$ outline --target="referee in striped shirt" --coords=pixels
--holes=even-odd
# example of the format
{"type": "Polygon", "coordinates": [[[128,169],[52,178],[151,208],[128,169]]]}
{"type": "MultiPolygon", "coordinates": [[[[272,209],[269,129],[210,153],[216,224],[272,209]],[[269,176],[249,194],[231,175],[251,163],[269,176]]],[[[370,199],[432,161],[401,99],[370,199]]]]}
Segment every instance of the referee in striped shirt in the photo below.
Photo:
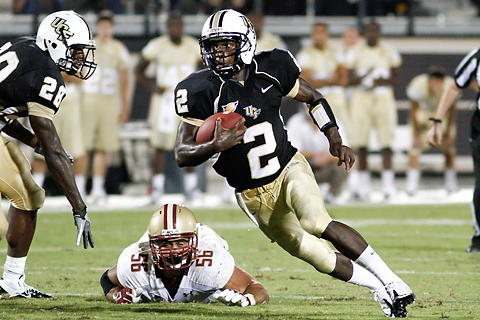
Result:
{"type": "Polygon", "coordinates": [[[470,142],[474,165],[475,185],[473,199],[473,213],[475,234],[471,239],[471,246],[467,248],[467,252],[474,253],[480,253],[480,229],[479,225],[480,219],[480,108],[480,92],[478,82],[480,78],[480,70],[479,66],[480,60],[480,48],[472,51],[462,59],[455,72],[454,80],[443,93],[436,111],[435,117],[431,118],[432,126],[427,134],[427,140],[433,147],[441,143],[442,134],[441,129],[441,123],[448,111],[452,106],[462,90],[470,86],[474,88],[477,92],[477,107],[472,117],[470,142]]]}

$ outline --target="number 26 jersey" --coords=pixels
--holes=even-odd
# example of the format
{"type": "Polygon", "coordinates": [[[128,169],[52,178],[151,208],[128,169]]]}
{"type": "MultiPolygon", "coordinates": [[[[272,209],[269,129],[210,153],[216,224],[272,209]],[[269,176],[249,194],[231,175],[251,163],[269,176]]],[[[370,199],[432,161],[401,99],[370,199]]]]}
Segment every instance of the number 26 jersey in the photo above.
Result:
{"type": "Polygon", "coordinates": [[[240,191],[254,188],[273,182],[296,152],[295,148],[289,143],[280,110],[282,97],[288,95],[296,85],[301,70],[296,61],[289,51],[278,49],[258,53],[247,67],[247,75],[245,81],[241,83],[232,79],[223,79],[212,70],[203,70],[192,74],[178,84],[175,90],[176,113],[186,122],[199,125],[201,121],[218,112],[235,112],[240,114],[246,119],[245,124],[247,128],[242,143],[220,153],[213,167],[218,174],[225,177],[230,185],[240,191]]]}

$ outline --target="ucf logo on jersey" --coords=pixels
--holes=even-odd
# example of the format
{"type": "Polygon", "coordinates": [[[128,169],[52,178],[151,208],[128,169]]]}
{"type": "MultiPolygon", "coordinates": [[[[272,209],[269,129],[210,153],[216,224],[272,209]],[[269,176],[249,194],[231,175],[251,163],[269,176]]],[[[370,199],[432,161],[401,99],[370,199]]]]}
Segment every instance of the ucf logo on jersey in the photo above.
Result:
{"type": "Polygon", "coordinates": [[[244,108],[245,112],[246,115],[253,118],[253,119],[257,119],[261,112],[261,109],[255,107],[251,105],[244,108]]]}
{"type": "Polygon", "coordinates": [[[70,27],[66,24],[66,20],[62,18],[58,17],[51,23],[51,25],[55,30],[55,32],[59,35],[57,39],[61,41],[64,41],[68,39],[72,36],[74,35],[74,33],[70,31],[70,27]]]}

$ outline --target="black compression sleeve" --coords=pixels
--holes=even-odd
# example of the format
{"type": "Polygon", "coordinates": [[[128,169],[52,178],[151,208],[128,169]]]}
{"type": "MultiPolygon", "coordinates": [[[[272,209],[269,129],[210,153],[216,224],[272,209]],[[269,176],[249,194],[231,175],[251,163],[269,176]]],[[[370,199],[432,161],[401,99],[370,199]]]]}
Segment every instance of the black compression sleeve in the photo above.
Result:
{"type": "Polygon", "coordinates": [[[101,277],[100,279],[100,283],[103,289],[105,296],[110,292],[110,290],[116,287],[118,287],[109,279],[108,275],[108,271],[110,270],[107,270],[101,277]]]}

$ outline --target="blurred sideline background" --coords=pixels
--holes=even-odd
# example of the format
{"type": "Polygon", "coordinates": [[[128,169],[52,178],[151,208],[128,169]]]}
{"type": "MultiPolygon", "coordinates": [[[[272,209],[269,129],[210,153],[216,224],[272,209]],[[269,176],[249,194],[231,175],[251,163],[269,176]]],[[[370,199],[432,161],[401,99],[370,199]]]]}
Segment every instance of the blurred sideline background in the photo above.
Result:
{"type": "MultiPolygon", "coordinates": [[[[463,56],[480,45],[480,21],[477,0],[426,0],[422,1],[406,0],[352,0],[254,1],[242,1],[245,10],[259,10],[266,14],[264,30],[280,35],[290,51],[295,55],[309,36],[312,26],[316,22],[328,23],[332,42],[341,42],[340,37],[348,27],[357,27],[360,31],[369,20],[374,19],[382,26],[383,38],[397,48],[402,55],[401,82],[395,89],[399,119],[394,147],[394,168],[397,178],[398,190],[404,190],[404,177],[408,159],[406,153],[411,145],[411,136],[407,123],[409,105],[404,88],[414,76],[426,71],[431,64],[445,66],[451,76],[463,56]]],[[[151,150],[148,140],[148,128],[146,123],[150,94],[144,87],[135,83],[133,72],[141,49],[154,37],[166,33],[165,22],[170,10],[179,10],[184,13],[185,33],[199,37],[203,23],[212,9],[210,3],[223,3],[219,1],[118,0],[100,1],[34,1],[0,0],[0,44],[17,36],[35,34],[39,22],[58,5],[78,11],[86,18],[95,33],[96,13],[107,7],[115,12],[115,37],[125,43],[132,54],[131,67],[131,76],[134,83],[132,109],[130,122],[121,127],[122,151],[113,158],[109,166],[106,184],[107,192],[112,195],[124,195],[125,201],[136,201],[141,206],[148,192],[151,175],[150,160],[151,150]],[[23,2],[21,13],[18,6],[23,2]],[[28,9],[28,2],[34,6],[28,9]]],[[[458,105],[457,161],[456,168],[459,174],[460,192],[449,195],[442,190],[443,156],[437,152],[428,152],[420,157],[424,177],[419,187],[424,191],[415,196],[416,200],[401,193],[389,202],[409,203],[436,199],[469,202],[473,186],[472,165],[468,143],[468,122],[474,107],[474,91],[464,93],[458,105]]],[[[203,166],[203,188],[208,194],[199,206],[229,204],[227,199],[217,199],[224,185],[208,163],[203,166]]],[[[183,185],[178,176],[180,172],[173,159],[173,154],[168,154],[166,191],[174,201],[181,194],[183,185]]],[[[381,160],[374,147],[369,159],[374,183],[378,183],[381,160]]],[[[302,106],[296,102],[286,99],[281,111],[285,121],[302,106]]],[[[51,180],[47,179],[45,186],[49,195],[54,196],[58,194],[51,180]]],[[[121,205],[122,201],[113,196],[108,202],[108,206],[121,205]]],[[[372,195],[372,202],[382,201],[379,196],[372,195]]],[[[376,145],[375,136],[372,132],[372,146],[376,145]]],[[[29,156],[30,150],[23,150],[29,156]]]]}

